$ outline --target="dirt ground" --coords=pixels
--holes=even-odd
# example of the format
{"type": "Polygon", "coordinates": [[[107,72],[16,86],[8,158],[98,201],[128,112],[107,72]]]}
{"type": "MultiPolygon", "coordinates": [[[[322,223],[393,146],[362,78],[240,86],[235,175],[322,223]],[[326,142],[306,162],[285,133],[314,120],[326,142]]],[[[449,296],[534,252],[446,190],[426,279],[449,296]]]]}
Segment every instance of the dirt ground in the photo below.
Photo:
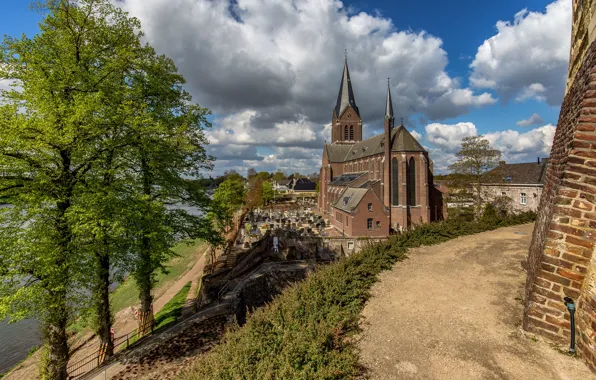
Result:
{"type": "Polygon", "coordinates": [[[580,360],[566,355],[566,347],[556,347],[520,329],[523,307],[521,300],[525,274],[519,262],[526,257],[534,225],[522,225],[456,239],[440,245],[410,250],[408,259],[395,265],[393,269],[381,275],[381,280],[373,288],[373,296],[362,312],[365,318],[359,344],[362,360],[367,369],[367,376],[373,379],[437,379],[462,380],[466,379],[533,380],[588,380],[596,378],[580,360]]]}

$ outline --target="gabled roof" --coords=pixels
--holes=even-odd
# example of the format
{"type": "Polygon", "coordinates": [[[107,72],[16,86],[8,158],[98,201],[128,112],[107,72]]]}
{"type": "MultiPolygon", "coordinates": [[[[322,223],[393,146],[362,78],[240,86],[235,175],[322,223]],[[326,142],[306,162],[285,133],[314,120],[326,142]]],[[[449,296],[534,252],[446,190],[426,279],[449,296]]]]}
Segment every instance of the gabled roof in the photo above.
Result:
{"type": "Polygon", "coordinates": [[[329,184],[332,186],[345,186],[362,176],[368,173],[364,172],[361,172],[359,173],[353,173],[343,174],[339,176],[334,178],[332,182],[329,184]]]}
{"type": "Polygon", "coordinates": [[[334,207],[347,212],[350,212],[356,208],[362,199],[366,194],[370,190],[363,188],[347,188],[341,195],[338,200],[335,204],[334,207]]]}
{"type": "Polygon", "coordinates": [[[348,69],[347,58],[346,58],[338,95],[337,102],[334,110],[335,112],[335,116],[339,118],[345,109],[350,105],[354,108],[355,112],[360,116],[358,108],[356,105],[354,94],[348,69]]]}
{"type": "Polygon", "coordinates": [[[496,184],[544,184],[548,159],[543,159],[542,162],[510,164],[502,164],[489,172],[481,182],[487,184],[491,183],[496,184]]]}
{"type": "Polygon", "coordinates": [[[351,145],[337,144],[326,144],[325,147],[329,161],[330,162],[341,162],[345,161],[345,157],[352,147],[351,145]]]}
{"type": "Polygon", "coordinates": [[[299,178],[294,180],[293,189],[295,191],[314,191],[316,188],[316,183],[307,178],[299,178]]]}
{"type": "MultiPolygon", "coordinates": [[[[326,145],[327,153],[330,162],[343,162],[363,158],[374,155],[380,154],[384,152],[384,133],[383,133],[357,143],[351,145],[335,144],[326,145]]],[[[402,124],[398,128],[393,128],[391,133],[392,141],[392,151],[405,152],[424,152],[426,151],[418,142],[407,130],[402,124]]]]}
{"type": "Polygon", "coordinates": [[[426,151],[402,124],[395,129],[397,129],[396,133],[393,139],[392,151],[420,151],[424,152],[426,151]]]}

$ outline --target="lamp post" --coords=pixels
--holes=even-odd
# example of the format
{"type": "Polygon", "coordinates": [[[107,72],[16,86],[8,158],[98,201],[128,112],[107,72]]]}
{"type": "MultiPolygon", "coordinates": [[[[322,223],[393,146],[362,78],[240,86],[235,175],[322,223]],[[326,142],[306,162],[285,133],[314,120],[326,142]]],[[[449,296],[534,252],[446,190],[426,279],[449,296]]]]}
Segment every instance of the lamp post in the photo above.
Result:
{"type": "Polygon", "coordinates": [[[571,354],[575,354],[576,351],[575,346],[575,319],[574,321],[575,306],[574,301],[569,297],[565,297],[564,300],[566,306],[569,311],[570,315],[571,335],[570,347],[569,352],[571,354]]]}

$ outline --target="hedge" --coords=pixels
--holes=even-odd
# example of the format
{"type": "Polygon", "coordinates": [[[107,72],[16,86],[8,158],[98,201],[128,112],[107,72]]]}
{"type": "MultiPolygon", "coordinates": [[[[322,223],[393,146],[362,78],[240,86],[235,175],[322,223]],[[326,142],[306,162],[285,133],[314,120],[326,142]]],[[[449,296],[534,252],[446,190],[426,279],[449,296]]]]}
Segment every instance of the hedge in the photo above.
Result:
{"type": "Polygon", "coordinates": [[[501,227],[527,223],[535,220],[535,213],[528,213],[499,217],[488,209],[484,217],[475,222],[452,220],[422,225],[406,233],[392,236],[387,241],[368,246],[358,253],[315,271],[303,281],[288,287],[268,305],[250,314],[245,325],[231,327],[224,336],[222,342],[209,353],[200,357],[181,375],[181,379],[337,379],[353,378],[359,375],[361,370],[354,338],[359,329],[360,313],[370,295],[370,290],[380,272],[391,268],[393,264],[405,258],[407,249],[427,245],[438,244],[457,237],[495,229],[501,227]]]}

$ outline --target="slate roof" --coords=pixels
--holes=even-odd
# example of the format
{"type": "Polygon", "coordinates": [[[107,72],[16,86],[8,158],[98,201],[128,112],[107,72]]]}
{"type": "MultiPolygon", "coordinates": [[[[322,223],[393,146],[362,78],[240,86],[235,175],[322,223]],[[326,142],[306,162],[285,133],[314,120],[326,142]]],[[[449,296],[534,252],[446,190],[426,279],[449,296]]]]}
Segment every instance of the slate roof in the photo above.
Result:
{"type": "Polygon", "coordinates": [[[535,162],[533,163],[501,164],[496,168],[487,173],[482,182],[486,184],[491,184],[495,183],[500,184],[544,184],[548,159],[544,159],[539,163],[535,162]]]}
{"type": "Polygon", "coordinates": [[[366,172],[362,172],[358,173],[355,173],[343,174],[339,176],[334,178],[332,182],[329,184],[332,186],[343,186],[347,185],[355,180],[361,176],[367,174],[366,172]]]}
{"type": "Polygon", "coordinates": [[[369,180],[361,184],[358,188],[367,188],[371,185],[375,183],[380,181],[381,180],[377,180],[373,179],[374,180],[369,180]]]}
{"type": "Polygon", "coordinates": [[[334,207],[347,212],[350,212],[356,208],[362,199],[370,189],[356,188],[347,188],[341,195],[336,203],[335,203],[334,207]],[[345,204],[345,199],[347,201],[345,204]]]}
{"type": "Polygon", "coordinates": [[[344,110],[350,105],[354,108],[355,112],[360,116],[358,107],[356,105],[355,99],[350,77],[346,58],[338,95],[337,102],[335,108],[335,114],[338,118],[344,110]]]}
{"type": "Polygon", "coordinates": [[[292,190],[297,191],[315,191],[316,187],[316,183],[307,178],[298,178],[298,179],[294,181],[294,186],[293,184],[292,190]]]}
{"type": "Polygon", "coordinates": [[[385,119],[393,119],[394,117],[391,94],[389,80],[388,82],[388,86],[386,104],[385,119]]]}
{"type": "MultiPolygon", "coordinates": [[[[384,146],[380,145],[384,143],[385,135],[382,133],[362,141],[351,145],[343,144],[328,144],[325,146],[330,162],[344,162],[367,157],[374,155],[380,154],[384,152],[384,146]]],[[[402,124],[399,127],[393,128],[391,133],[392,139],[392,151],[404,152],[405,151],[424,152],[426,151],[402,124]]]]}

